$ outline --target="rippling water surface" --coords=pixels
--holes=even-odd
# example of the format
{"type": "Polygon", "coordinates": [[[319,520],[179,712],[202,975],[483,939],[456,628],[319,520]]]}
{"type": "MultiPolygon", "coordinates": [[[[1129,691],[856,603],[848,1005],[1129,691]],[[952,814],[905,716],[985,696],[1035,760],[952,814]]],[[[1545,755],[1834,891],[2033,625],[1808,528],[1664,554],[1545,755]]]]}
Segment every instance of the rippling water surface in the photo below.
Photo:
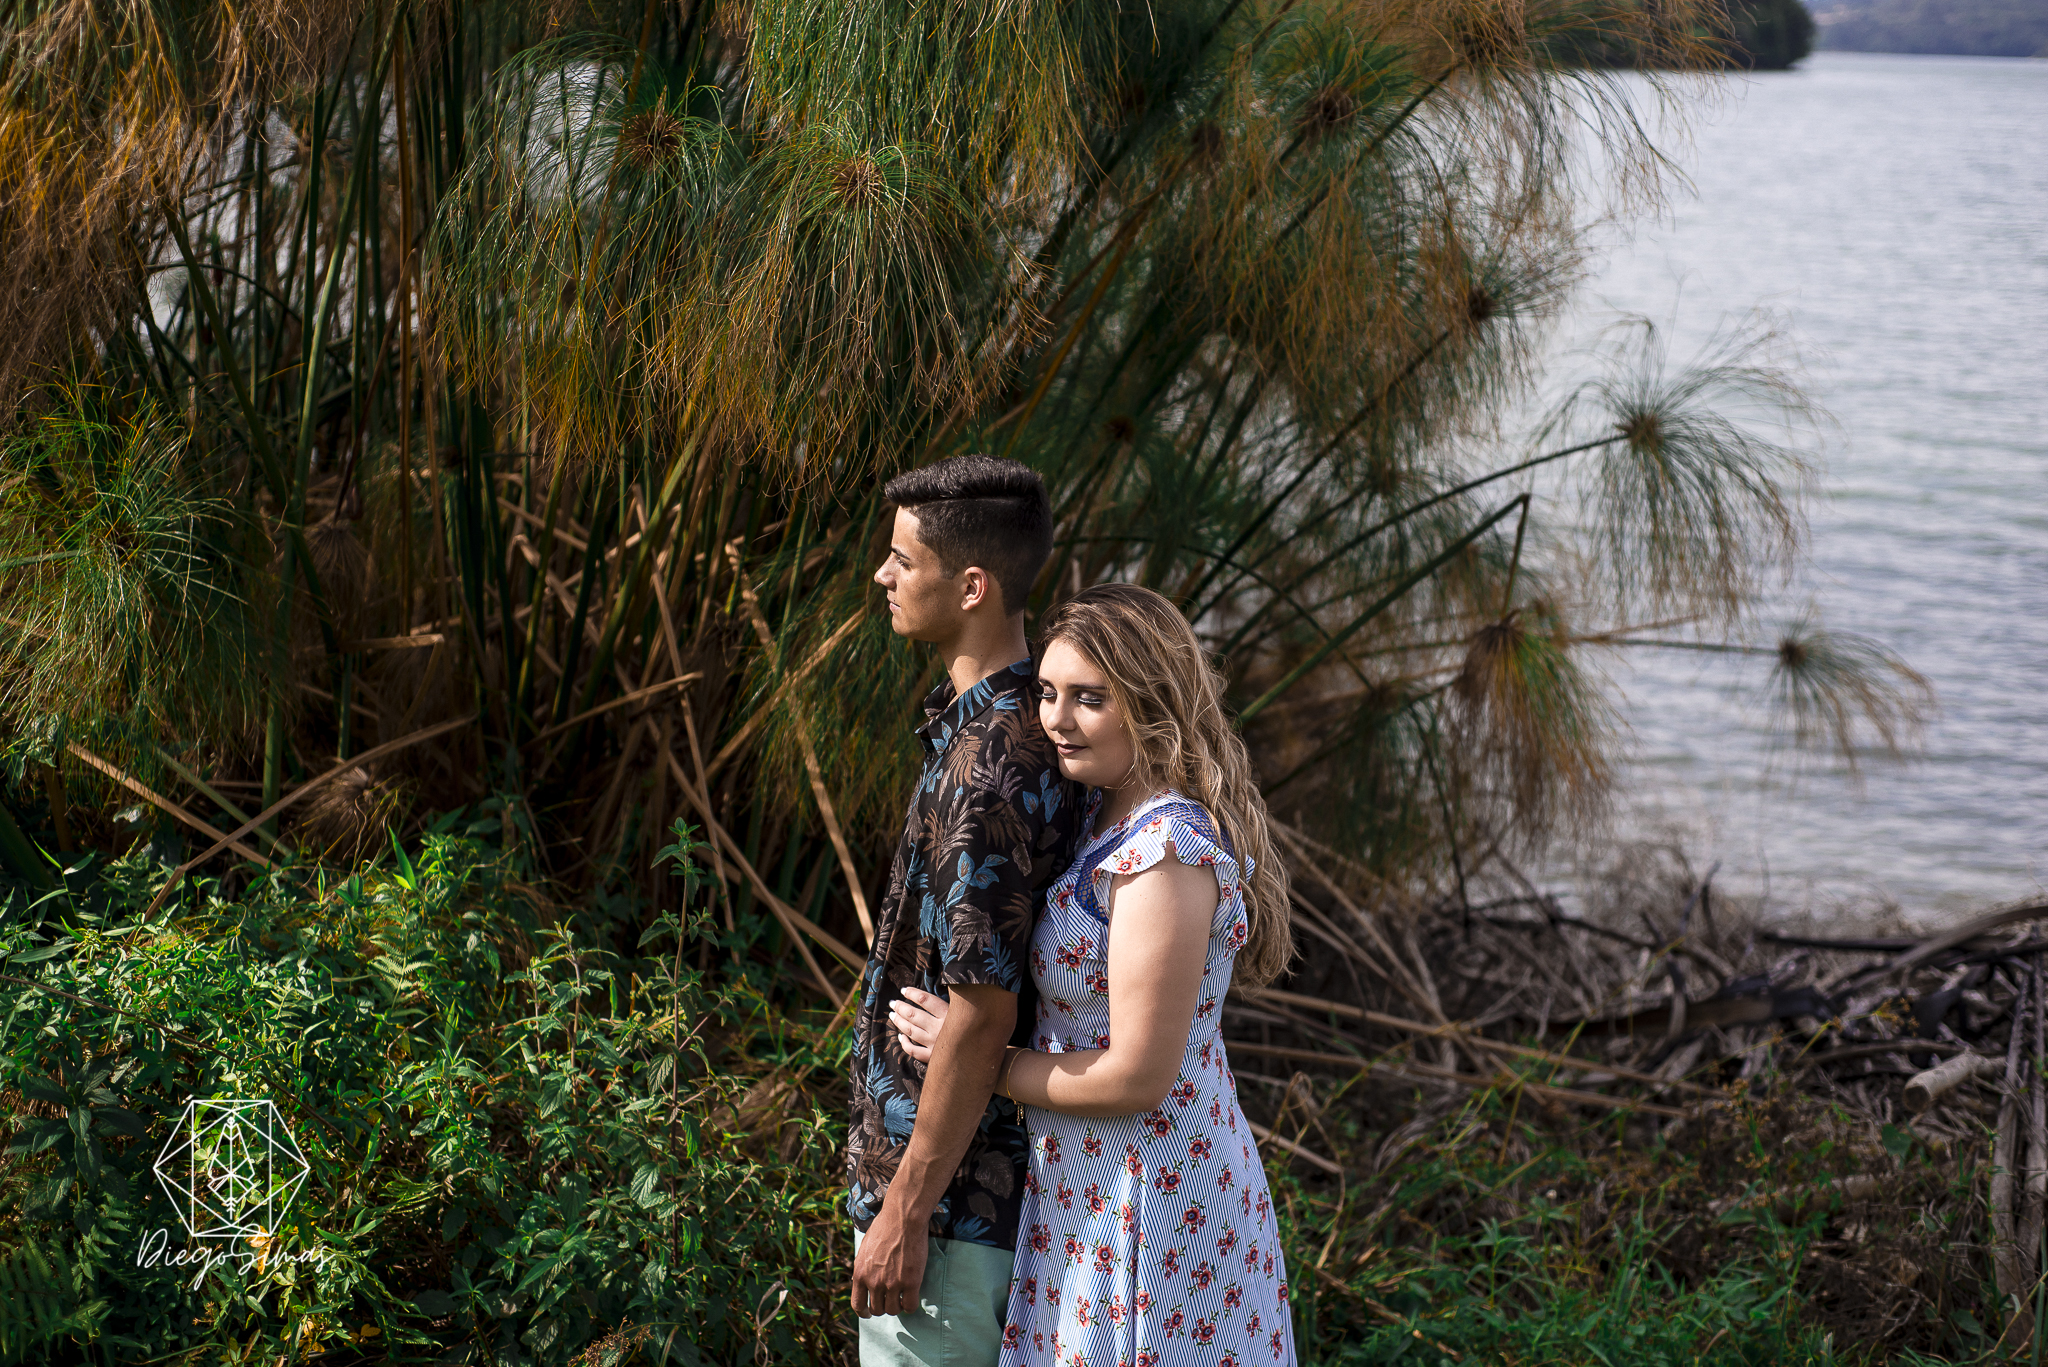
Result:
{"type": "Polygon", "coordinates": [[[1682,357],[1730,318],[1761,304],[1784,315],[1813,393],[1839,422],[1812,517],[1812,561],[1784,605],[1787,614],[1812,597],[1828,625],[1879,637],[1932,680],[1943,707],[1914,763],[1867,759],[1860,787],[1833,762],[1793,775],[1769,747],[1757,697],[1764,664],[1664,651],[1623,651],[1612,666],[1638,746],[1622,799],[1629,826],[1676,825],[1692,852],[1723,860],[1724,878],[1754,890],[1768,877],[1773,907],[1877,896],[1920,916],[2030,893],[2048,881],[2048,62],[1824,53],[1794,72],[1733,79],[1721,107],[1695,125],[1682,162],[1698,193],[1676,197],[1671,215],[1615,246],[1593,272],[1566,333],[1584,339],[1621,312],[1667,321],[1682,357]]]}

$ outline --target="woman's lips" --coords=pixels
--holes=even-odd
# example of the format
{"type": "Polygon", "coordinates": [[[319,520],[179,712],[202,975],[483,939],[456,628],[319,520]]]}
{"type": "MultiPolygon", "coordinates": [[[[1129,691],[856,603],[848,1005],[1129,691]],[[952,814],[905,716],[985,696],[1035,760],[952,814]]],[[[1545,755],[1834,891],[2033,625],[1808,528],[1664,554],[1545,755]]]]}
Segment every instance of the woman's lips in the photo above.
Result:
{"type": "Polygon", "coordinates": [[[1062,757],[1071,757],[1079,753],[1087,747],[1056,742],[1056,749],[1062,757]]]}

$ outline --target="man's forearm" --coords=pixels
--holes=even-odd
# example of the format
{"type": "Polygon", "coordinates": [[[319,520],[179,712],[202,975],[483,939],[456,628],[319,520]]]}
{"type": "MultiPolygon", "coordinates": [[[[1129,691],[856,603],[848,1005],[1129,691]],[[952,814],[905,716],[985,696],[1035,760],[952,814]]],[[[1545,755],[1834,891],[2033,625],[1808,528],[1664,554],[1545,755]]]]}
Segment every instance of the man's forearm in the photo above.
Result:
{"type": "Polygon", "coordinates": [[[949,1185],[985,1112],[1015,1019],[1014,996],[1007,1011],[965,1002],[966,993],[956,988],[948,1018],[935,1044],[927,1070],[910,1139],[885,1197],[884,1211],[909,1225],[924,1225],[949,1185]]]}

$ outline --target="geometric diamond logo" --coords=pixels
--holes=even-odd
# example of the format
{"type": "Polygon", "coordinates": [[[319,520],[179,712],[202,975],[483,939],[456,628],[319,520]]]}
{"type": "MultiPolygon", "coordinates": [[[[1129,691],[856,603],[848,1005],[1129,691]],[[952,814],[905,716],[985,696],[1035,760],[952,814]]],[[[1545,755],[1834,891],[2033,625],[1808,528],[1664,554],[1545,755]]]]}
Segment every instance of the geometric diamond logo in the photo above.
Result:
{"type": "Polygon", "coordinates": [[[309,1165],[269,1100],[188,1100],[174,1131],[154,1164],[155,1174],[178,1208],[181,1220],[191,1238],[242,1238],[271,1234],[309,1174],[309,1165]]]}

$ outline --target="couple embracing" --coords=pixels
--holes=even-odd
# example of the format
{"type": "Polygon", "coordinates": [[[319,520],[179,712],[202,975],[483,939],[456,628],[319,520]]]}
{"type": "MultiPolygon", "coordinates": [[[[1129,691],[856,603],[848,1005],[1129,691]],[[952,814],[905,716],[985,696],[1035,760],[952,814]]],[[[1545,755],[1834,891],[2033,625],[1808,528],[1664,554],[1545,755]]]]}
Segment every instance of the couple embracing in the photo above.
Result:
{"type": "Polygon", "coordinates": [[[1264,1367],[1295,1362],[1289,1296],[1275,1211],[1220,1037],[1221,1003],[1233,977],[1255,984],[1274,977],[1289,957],[1287,889],[1246,752],[1221,710],[1220,681],[1188,623],[1166,598],[1133,585],[1100,585],[1065,600],[1040,623],[1036,658],[1025,640],[1024,599],[1052,550],[1051,506],[1039,477],[1016,462],[966,455],[903,474],[885,492],[897,509],[881,582],[897,634],[936,646],[948,676],[925,701],[924,756],[867,964],[853,1057],[848,1203],[857,1231],[852,1283],[863,1366],[1264,1367]]]}

